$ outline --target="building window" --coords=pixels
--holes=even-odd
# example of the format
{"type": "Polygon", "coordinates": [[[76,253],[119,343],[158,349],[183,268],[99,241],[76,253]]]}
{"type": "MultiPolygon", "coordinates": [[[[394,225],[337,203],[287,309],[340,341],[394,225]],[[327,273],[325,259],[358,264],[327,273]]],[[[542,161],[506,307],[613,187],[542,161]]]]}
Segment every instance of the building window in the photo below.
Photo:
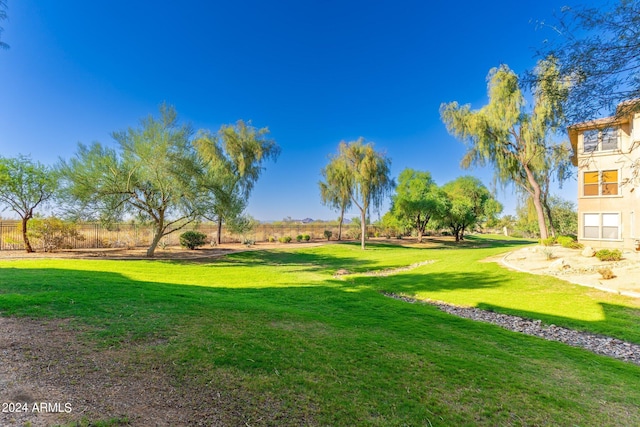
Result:
{"type": "Polygon", "coordinates": [[[619,146],[618,127],[612,127],[601,130],[588,130],[583,132],[583,152],[588,153],[600,151],[609,151],[618,149],[619,146]]]}
{"type": "Polygon", "coordinates": [[[585,213],[583,216],[583,239],[590,239],[615,240],[620,240],[620,214],[616,213],[604,213],[600,214],[596,213],[585,213]]]}
{"type": "Polygon", "coordinates": [[[619,194],[619,181],[618,177],[619,175],[618,170],[607,170],[599,172],[597,171],[583,173],[583,196],[615,196],[619,194]]]}

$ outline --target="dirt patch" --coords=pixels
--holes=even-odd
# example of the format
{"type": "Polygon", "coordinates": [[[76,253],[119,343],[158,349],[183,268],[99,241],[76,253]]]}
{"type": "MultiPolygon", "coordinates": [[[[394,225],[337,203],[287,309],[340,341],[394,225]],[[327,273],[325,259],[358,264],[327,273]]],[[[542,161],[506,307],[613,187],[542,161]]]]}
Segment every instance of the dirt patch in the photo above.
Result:
{"type": "Polygon", "coordinates": [[[56,258],[95,259],[160,260],[182,260],[215,259],[233,253],[245,251],[277,249],[301,249],[307,247],[313,247],[335,242],[320,241],[315,242],[295,243],[277,243],[261,242],[248,246],[238,243],[227,243],[209,248],[201,248],[194,250],[190,250],[177,246],[156,249],[153,259],[146,256],[146,248],[125,249],[121,248],[79,249],[64,250],[53,252],[41,252],[27,253],[23,251],[0,251],[0,259],[33,259],[56,258]]]}
{"type": "MultiPolygon", "coordinates": [[[[225,426],[248,425],[257,419],[279,420],[288,425],[286,412],[277,398],[260,398],[260,406],[250,404],[257,398],[246,391],[237,376],[223,372],[205,385],[198,383],[197,379],[177,378],[171,366],[164,365],[150,348],[159,343],[150,343],[118,349],[97,348],[82,338],[80,332],[70,327],[69,322],[64,320],[46,321],[0,317],[0,406],[0,426],[48,426],[66,424],[83,420],[94,421],[120,420],[121,425],[146,426],[191,426],[202,425],[225,426]]],[[[294,424],[313,425],[312,419],[296,420],[294,424]]]]}
{"type": "Polygon", "coordinates": [[[490,261],[500,262],[509,268],[536,274],[551,275],[576,284],[592,287],[607,291],[640,298],[640,254],[627,251],[623,253],[623,260],[615,262],[604,262],[595,257],[586,257],[582,255],[582,250],[564,248],[560,246],[555,246],[548,248],[537,246],[523,248],[500,257],[494,257],[490,261]],[[615,276],[613,279],[603,279],[598,270],[605,267],[611,269],[615,276]],[[550,259],[547,255],[548,253],[552,255],[550,259]]]}

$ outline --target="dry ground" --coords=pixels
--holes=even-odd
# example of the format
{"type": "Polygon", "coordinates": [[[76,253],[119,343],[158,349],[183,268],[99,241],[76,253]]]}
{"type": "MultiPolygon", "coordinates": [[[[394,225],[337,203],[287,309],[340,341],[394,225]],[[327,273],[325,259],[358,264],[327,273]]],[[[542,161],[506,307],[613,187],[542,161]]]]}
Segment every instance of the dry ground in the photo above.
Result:
{"type": "Polygon", "coordinates": [[[552,275],[579,285],[587,286],[640,298],[640,254],[628,251],[623,253],[623,260],[616,262],[603,262],[594,257],[585,257],[581,255],[582,250],[564,248],[560,246],[551,247],[553,254],[552,259],[548,259],[542,246],[523,248],[501,257],[501,261],[507,267],[536,274],[552,275]],[[607,267],[613,271],[616,278],[605,280],[598,270],[607,267]],[[564,265],[555,269],[553,263],[563,259],[564,265]]]}

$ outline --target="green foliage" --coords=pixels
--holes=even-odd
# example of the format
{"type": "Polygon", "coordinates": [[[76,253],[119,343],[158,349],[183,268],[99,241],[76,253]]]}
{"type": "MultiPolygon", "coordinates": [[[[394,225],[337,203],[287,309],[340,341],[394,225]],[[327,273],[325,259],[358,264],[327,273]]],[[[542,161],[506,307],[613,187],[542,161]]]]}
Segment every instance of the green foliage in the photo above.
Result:
{"type": "Polygon", "coordinates": [[[72,241],[82,241],[86,238],[79,232],[76,224],[71,222],[66,222],[56,217],[40,218],[35,217],[28,225],[28,234],[31,239],[46,252],[50,252],[62,249],[69,249],[73,248],[72,241]]]}
{"type": "Polygon", "coordinates": [[[188,231],[181,234],[179,238],[180,244],[183,247],[193,250],[206,244],[206,240],[207,236],[203,233],[195,231],[188,231]]]}
{"type": "Polygon", "coordinates": [[[281,243],[290,243],[292,240],[293,239],[289,236],[282,236],[278,238],[278,241],[281,243]]]}
{"type": "Polygon", "coordinates": [[[201,182],[203,188],[201,204],[201,209],[204,217],[211,219],[215,217],[218,222],[218,244],[221,237],[221,225],[223,221],[228,222],[239,216],[245,208],[251,193],[262,172],[265,168],[263,164],[269,160],[276,161],[280,153],[280,148],[274,140],[268,137],[269,131],[267,127],[259,129],[252,126],[250,122],[239,121],[234,125],[223,125],[216,134],[206,131],[200,131],[194,142],[199,157],[204,164],[204,172],[201,182]]]}
{"type": "Polygon", "coordinates": [[[463,240],[465,231],[470,231],[479,223],[486,219],[488,216],[493,214],[488,207],[492,209],[496,206],[487,204],[492,198],[491,194],[478,178],[467,176],[462,176],[444,185],[442,188],[449,200],[449,207],[442,220],[442,226],[450,228],[457,241],[463,240]]]}
{"type": "Polygon", "coordinates": [[[235,217],[228,220],[226,224],[230,231],[234,233],[242,236],[243,240],[246,240],[246,234],[254,230],[254,228],[260,223],[247,213],[243,215],[239,215],[235,217]]]}
{"type": "Polygon", "coordinates": [[[399,224],[406,223],[418,233],[418,241],[421,241],[431,218],[437,221],[444,219],[451,206],[447,194],[436,185],[429,172],[422,172],[407,168],[400,173],[396,193],[392,198],[391,214],[395,217],[399,224]]]}
{"type": "Polygon", "coordinates": [[[324,230],[324,234],[323,232],[324,237],[328,240],[330,240],[333,234],[331,230],[324,230]]]}
{"type": "Polygon", "coordinates": [[[299,242],[301,242],[303,238],[303,236],[301,235],[297,235],[296,237],[296,241],[299,242]]]}
{"type": "Polygon", "coordinates": [[[542,199],[545,184],[554,171],[559,173],[558,179],[565,179],[564,172],[569,161],[568,157],[556,156],[552,158],[553,153],[568,151],[563,145],[552,145],[549,139],[563,124],[562,102],[568,95],[568,83],[560,78],[556,62],[551,58],[539,62],[536,69],[537,83],[533,88],[533,109],[528,112],[525,107],[525,98],[517,75],[505,65],[489,70],[488,81],[489,103],[479,110],[472,111],[470,105],[460,105],[456,102],[441,105],[441,116],[449,132],[466,143],[467,151],[462,161],[462,167],[493,165],[496,179],[503,184],[514,184],[531,197],[534,203],[541,238],[548,238],[542,199]],[[563,159],[559,165],[556,159],[563,159]]]}
{"type": "Polygon", "coordinates": [[[310,235],[306,234],[302,234],[304,235],[302,237],[305,242],[306,242],[310,241],[310,237],[311,239],[310,235]]]}
{"type": "Polygon", "coordinates": [[[108,221],[118,219],[127,213],[154,224],[154,235],[146,255],[152,257],[156,247],[162,237],[180,229],[197,218],[200,212],[199,199],[202,193],[200,186],[201,166],[191,142],[192,128],[188,125],[179,123],[177,113],[173,107],[163,104],[160,108],[160,117],[149,116],[141,121],[139,128],[132,128],[111,134],[117,143],[117,149],[108,148],[96,142],[89,147],[80,144],[76,155],[67,162],[61,162],[61,170],[64,177],[67,196],[77,204],[108,221]]]}
{"type": "Polygon", "coordinates": [[[347,142],[343,141],[339,144],[337,156],[331,158],[330,162],[331,168],[337,170],[344,182],[341,186],[340,198],[344,195],[342,191],[348,189],[348,193],[351,200],[360,210],[361,242],[361,248],[365,250],[366,228],[366,216],[371,207],[379,208],[389,191],[394,187],[394,183],[390,176],[390,159],[383,154],[374,150],[372,143],[365,143],[363,137],[355,141],[347,142]]]}
{"type": "Polygon", "coordinates": [[[573,236],[558,236],[556,240],[558,244],[559,244],[563,247],[573,249],[581,249],[584,247],[582,244],[577,242],[575,237],[573,236]]]}
{"type": "MultiPolygon", "coordinates": [[[[558,57],[562,75],[572,82],[570,95],[565,104],[572,123],[584,122],[614,112],[624,115],[637,110],[638,104],[626,103],[615,109],[619,103],[640,98],[640,82],[637,71],[640,67],[640,44],[636,43],[640,20],[640,14],[634,12],[640,10],[640,0],[620,0],[601,4],[580,4],[562,9],[555,22],[545,24],[562,36],[546,40],[540,55],[558,57]]],[[[531,76],[531,80],[536,81],[535,76],[531,76]]]]}
{"type": "Polygon", "coordinates": [[[620,250],[618,249],[612,249],[614,250],[606,249],[601,249],[596,252],[595,256],[601,261],[618,261],[622,259],[622,254],[620,250]]]}
{"type": "Polygon", "coordinates": [[[18,214],[22,220],[22,234],[26,252],[33,252],[27,232],[28,223],[34,216],[35,210],[43,204],[52,199],[58,187],[58,175],[48,167],[33,161],[28,157],[22,155],[15,158],[6,158],[0,157],[0,204],[18,214]]]}
{"type": "Polygon", "coordinates": [[[269,236],[268,238],[268,242],[272,243],[276,241],[276,238],[273,236],[269,236]]]}
{"type": "Polygon", "coordinates": [[[549,237],[545,239],[540,239],[540,244],[547,247],[552,246],[556,243],[556,239],[553,237],[549,237]]]}
{"type": "Polygon", "coordinates": [[[548,202],[551,212],[553,225],[556,232],[563,235],[567,235],[571,234],[576,235],[578,230],[578,215],[575,203],[571,201],[561,199],[560,197],[552,196],[548,202]]]}

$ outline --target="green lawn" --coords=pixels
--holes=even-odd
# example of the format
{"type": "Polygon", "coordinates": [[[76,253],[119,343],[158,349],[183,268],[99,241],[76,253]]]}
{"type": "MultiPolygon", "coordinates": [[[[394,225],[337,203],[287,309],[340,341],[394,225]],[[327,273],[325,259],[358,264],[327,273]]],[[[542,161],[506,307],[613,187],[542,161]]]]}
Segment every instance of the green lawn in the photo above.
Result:
{"type": "Polygon", "coordinates": [[[555,279],[508,271],[493,263],[478,262],[524,242],[474,237],[461,246],[447,244],[410,248],[372,243],[365,252],[355,244],[330,245],[296,250],[257,251],[234,254],[213,262],[22,260],[0,262],[0,312],[4,316],[68,318],[97,346],[140,345],[145,356],[170,366],[177,382],[204,389],[211,384],[240,401],[244,419],[263,420],[256,425],[430,425],[437,426],[556,425],[567,426],[640,425],[640,367],[559,344],[506,331],[495,326],[449,316],[428,305],[407,303],[382,296],[383,291],[480,307],[609,335],[640,343],[640,301],[577,286],[555,279]],[[361,273],[400,267],[427,260],[435,262],[382,278],[361,273]],[[346,269],[353,274],[334,279],[337,269],[346,269]]]}

